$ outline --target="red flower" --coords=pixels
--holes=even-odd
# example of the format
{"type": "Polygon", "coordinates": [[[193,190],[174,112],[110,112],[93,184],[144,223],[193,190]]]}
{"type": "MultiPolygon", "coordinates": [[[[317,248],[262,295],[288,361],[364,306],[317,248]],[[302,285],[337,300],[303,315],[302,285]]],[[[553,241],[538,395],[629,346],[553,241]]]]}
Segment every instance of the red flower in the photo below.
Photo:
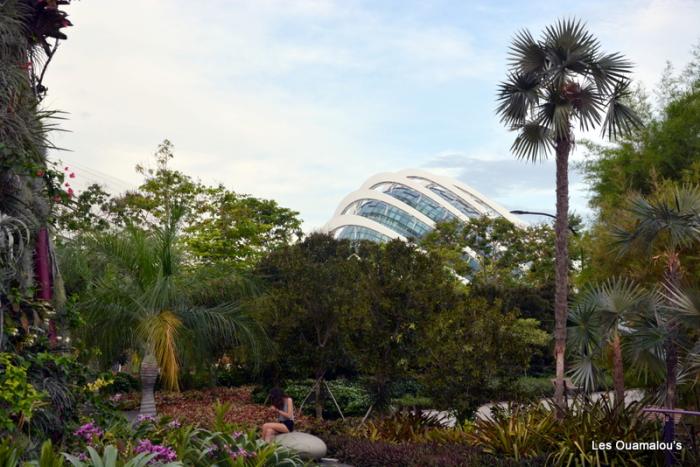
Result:
{"type": "Polygon", "coordinates": [[[67,165],[65,168],[64,166],[64,171],[68,171],[69,169],[69,168],[67,165]]]}
{"type": "Polygon", "coordinates": [[[70,187],[67,191],[68,197],[71,198],[72,198],[74,194],[74,190],[71,188],[70,187]]]}
{"type": "Polygon", "coordinates": [[[64,186],[69,187],[70,187],[70,185],[67,181],[65,184],[64,182],[64,186]]]}
{"type": "Polygon", "coordinates": [[[75,172],[74,174],[73,172],[69,174],[69,178],[75,178],[75,172]]]}
{"type": "Polygon", "coordinates": [[[45,174],[46,173],[42,170],[38,170],[36,173],[36,176],[39,177],[43,177],[45,174]]]}

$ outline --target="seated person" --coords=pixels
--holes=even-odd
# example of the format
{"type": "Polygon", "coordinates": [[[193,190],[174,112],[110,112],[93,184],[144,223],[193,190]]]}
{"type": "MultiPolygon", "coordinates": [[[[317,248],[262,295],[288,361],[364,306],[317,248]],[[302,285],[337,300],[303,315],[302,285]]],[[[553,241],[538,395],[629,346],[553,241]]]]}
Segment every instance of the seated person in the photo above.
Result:
{"type": "Polygon", "coordinates": [[[279,387],[275,387],[270,391],[269,398],[272,404],[271,408],[278,413],[278,422],[269,422],[262,425],[262,439],[266,442],[271,442],[278,433],[288,433],[294,431],[294,409],[292,399],[282,391],[279,387]]]}

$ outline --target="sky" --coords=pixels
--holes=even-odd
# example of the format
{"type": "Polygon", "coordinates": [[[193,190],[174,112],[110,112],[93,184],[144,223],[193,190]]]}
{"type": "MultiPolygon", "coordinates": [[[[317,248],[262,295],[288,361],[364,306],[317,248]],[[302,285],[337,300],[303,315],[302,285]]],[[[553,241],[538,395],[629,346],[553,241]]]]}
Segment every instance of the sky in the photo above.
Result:
{"type": "MultiPolygon", "coordinates": [[[[507,73],[507,48],[515,32],[526,27],[537,37],[542,29],[560,18],[579,17],[608,52],[622,52],[636,65],[632,77],[650,89],[656,85],[668,60],[680,69],[689,61],[691,48],[700,38],[700,0],[663,0],[560,2],[535,1],[285,0],[169,0],[81,0],[65,8],[74,24],[52,62],[44,82],[49,89],[44,106],[68,113],[61,132],[54,135],[55,144],[67,150],[52,154],[75,172],[77,188],[97,181],[114,193],[136,187],[142,180],[133,167],[152,164],[152,155],[161,141],[167,137],[176,147],[172,166],[206,183],[222,183],[237,192],[270,199],[299,212],[306,231],[316,230],[329,220],[341,199],[376,172],[418,168],[457,178],[510,209],[555,212],[553,160],[532,165],[514,158],[509,149],[515,136],[501,125],[494,111],[497,86],[507,73]]],[[[571,210],[586,217],[589,213],[586,186],[575,170],[571,175],[571,210]]],[[[583,160],[586,151],[579,145],[572,160],[583,160]]]]}

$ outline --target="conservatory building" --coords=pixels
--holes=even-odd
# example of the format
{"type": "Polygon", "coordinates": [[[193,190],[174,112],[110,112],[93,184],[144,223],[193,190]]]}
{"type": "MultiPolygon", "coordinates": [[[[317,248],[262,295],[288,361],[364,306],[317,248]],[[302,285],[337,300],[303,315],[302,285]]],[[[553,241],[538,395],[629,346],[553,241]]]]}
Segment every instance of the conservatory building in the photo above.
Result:
{"type": "Polygon", "coordinates": [[[341,201],[332,218],[325,226],[323,230],[333,234],[336,238],[360,240],[364,239],[381,242],[396,238],[404,240],[419,238],[434,228],[436,223],[456,219],[465,223],[471,218],[484,216],[505,218],[519,226],[526,226],[523,222],[504,208],[467,185],[451,178],[435,175],[425,171],[409,169],[397,172],[377,174],[369,179],[357,190],[349,194],[341,201]]]}

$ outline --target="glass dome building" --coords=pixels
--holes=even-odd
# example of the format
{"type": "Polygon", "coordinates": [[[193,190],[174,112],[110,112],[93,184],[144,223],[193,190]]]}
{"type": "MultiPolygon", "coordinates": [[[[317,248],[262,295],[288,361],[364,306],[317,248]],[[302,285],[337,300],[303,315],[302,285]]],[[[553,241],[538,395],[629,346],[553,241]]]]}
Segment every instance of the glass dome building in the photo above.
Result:
{"type": "Polygon", "coordinates": [[[470,218],[484,216],[496,217],[501,216],[520,226],[525,226],[525,223],[498,204],[490,200],[467,185],[451,178],[436,175],[420,170],[409,169],[397,172],[377,174],[369,179],[357,190],[349,194],[341,201],[332,218],[325,226],[323,230],[333,234],[336,238],[353,239],[364,239],[381,242],[396,238],[404,240],[421,237],[434,228],[436,223],[454,219],[467,222],[470,218]]]}

